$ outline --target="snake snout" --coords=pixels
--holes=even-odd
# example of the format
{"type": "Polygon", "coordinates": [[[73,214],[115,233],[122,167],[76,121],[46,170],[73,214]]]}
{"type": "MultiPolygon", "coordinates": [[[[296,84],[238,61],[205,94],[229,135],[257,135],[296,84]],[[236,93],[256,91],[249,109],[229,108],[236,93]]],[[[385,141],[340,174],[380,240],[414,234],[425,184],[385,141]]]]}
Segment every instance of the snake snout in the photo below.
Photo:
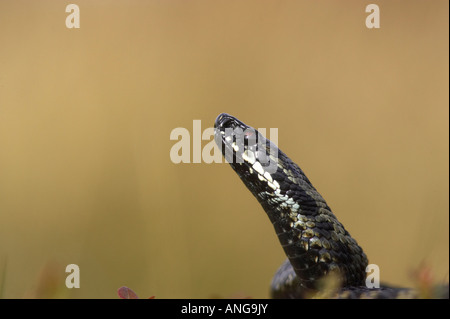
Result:
{"type": "Polygon", "coordinates": [[[216,119],[214,124],[214,128],[223,128],[230,127],[231,122],[233,117],[226,113],[221,113],[216,119]]]}
{"type": "Polygon", "coordinates": [[[214,126],[214,128],[218,129],[221,131],[225,131],[225,129],[230,128],[234,130],[236,128],[240,128],[243,130],[247,130],[245,129],[250,128],[245,124],[234,117],[226,113],[221,113],[216,119],[214,126]]]}

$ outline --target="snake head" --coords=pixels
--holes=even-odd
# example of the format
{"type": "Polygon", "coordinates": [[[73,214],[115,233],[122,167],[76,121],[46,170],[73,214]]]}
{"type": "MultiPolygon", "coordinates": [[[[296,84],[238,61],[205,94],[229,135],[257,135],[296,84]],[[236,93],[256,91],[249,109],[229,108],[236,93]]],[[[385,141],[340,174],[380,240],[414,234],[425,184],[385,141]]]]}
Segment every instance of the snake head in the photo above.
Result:
{"type": "MultiPolygon", "coordinates": [[[[310,182],[298,166],[294,163],[273,143],[262,135],[259,131],[228,114],[222,113],[217,118],[215,122],[215,140],[227,162],[228,162],[254,196],[264,205],[272,204],[279,208],[281,199],[287,199],[286,194],[296,190],[297,186],[301,186],[302,190],[311,190],[311,195],[316,195],[318,200],[323,201],[310,182]]],[[[289,201],[285,209],[298,206],[289,201]]],[[[277,217],[269,214],[270,219],[277,217]]]]}
{"type": "Polygon", "coordinates": [[[215,140],[226,160],[247,186],[255,195],[269,187],[275,188],[271,174],[276,172],[277,168],[279,151],[276,145],[266,138],[257,130],[252,127],[247,125],[236,118],[226,113],[221,113],[217,118],[215,122],[215,140]]]}
{"type": "Polygon", "coordinates": [[[290,214],[292,210],[298,210],[300,205],[289,199],[289,193],[296,189],[298,184],[302,185],[303,189],[310,189],[316,193],[314,189],[299,167],[288,158],[276,145],[266,138],[257,130],[234,117],[225,113],[221,113],[217,118],[215,122],[215,140],[226,160],[248,188],[263,206],[272,222],[280,217],[279,214],[290,214]]]}

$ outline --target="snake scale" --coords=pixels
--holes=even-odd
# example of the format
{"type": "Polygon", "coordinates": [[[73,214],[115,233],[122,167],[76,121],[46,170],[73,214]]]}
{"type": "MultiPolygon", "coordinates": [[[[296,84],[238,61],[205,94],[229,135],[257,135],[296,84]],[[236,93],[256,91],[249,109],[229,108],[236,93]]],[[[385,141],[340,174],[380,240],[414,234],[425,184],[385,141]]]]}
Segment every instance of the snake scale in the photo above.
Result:
{"type": "MultiPolygon", "coordinates": [[[[276,272],[271,284],[271,298],[316,298],[320,296],[349,299],[358,298],[415,298],[419,295],[414,289],[386,287],[366,288],[366,270],[368,260],[363,250],[334,215],[324,199],[313,186],[302,170],[272,142],[264,137],[256,130],[230,115],[221,113],[215,121],[215,140],[227,161],[266,212],[273,226],[286,255],[287,259],[276,272]],[[333,288],[327,286],[325,278],[334,278],[338,285],[333,288]]],[[[448,298],[448,285],[442,297],[448,298]]]]}

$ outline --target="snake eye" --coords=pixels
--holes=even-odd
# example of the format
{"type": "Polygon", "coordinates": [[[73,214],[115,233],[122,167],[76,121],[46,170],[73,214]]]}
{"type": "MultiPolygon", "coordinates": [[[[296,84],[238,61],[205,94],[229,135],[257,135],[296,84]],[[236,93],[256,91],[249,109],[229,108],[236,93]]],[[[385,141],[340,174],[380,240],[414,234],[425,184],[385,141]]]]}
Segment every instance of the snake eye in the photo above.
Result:
{"type": "Polygon", "coordinates": [[[257,135],[255,131],[247,129],[247,130],[244,131],[244,142],[246,146],[250,147],[254,147],[257,143],[257,135]]]}
{"type": "Polygon", "coordinates": [[[255,135],[254,132],[249,131],[245,131],[244,134],[244,138],[245,140],[249,140],[249,138],[253,137],[255,135]]]}

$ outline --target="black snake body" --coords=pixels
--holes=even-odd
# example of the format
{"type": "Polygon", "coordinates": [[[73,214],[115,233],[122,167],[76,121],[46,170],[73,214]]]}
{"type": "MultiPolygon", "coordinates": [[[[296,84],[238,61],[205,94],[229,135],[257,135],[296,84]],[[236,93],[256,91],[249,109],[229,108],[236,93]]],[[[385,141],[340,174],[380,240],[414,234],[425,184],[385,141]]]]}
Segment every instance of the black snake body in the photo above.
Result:
{"type": "Polygon", "coordinates": [[[395,298],[402,297],[409,298],[417,296],[416,292],[410,289],[385,287],[377,288],[367,288],[365,283],[368,260],[362,249],[338,220],[325,201],[299,167],[293,162],[275,145],[261,135],[254,129],[228,114],[220,114],[215,122],[215,140],[230,165],[263,207],[273,225],[280,242],[288,258],[279,269],[272,280],[271,293],[272,298],[315,298],[325,291],[323,279],[333,276],[338,279],[339,287],[326,293],[324,297],[343,298],[395,298]]]}

